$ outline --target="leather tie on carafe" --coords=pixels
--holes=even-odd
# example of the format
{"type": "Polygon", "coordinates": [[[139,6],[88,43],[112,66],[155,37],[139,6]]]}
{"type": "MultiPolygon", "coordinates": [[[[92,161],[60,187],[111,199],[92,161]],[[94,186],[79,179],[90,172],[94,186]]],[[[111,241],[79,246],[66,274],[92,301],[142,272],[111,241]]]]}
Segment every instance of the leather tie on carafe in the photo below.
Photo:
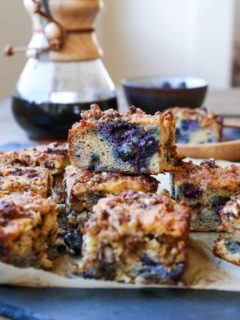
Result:
{"type": "MultiPolygon", "coordinates": [[[[43,33],[48,41],[48,45],[40,48],[24,47],[17,47],[7,46],[4,50],[5,55],[11,56],[19,52],[29,52],[28,56],[31,57],[38,58],[41,53],[45,52],[49,52],[49,59],[55,61],[77,61],[97,59],[102,56],[102,51],[98,44],[94,34],[95,34],[95,28],[91,25],[95,17],[100,9],[102,4],[101,0],[86,1],[78,0],[60,0],[52,2],[45,0],[31,0],[34,6],[33,10],[33,14],[37,14],[48,23],[44,28],[33,28],[33,33],[43,33]],[[88,26],[69,27],[65,27],[63,23],[65,19],[63,4],[67,7],[68,5],[68,15],[74,8],[81,16],[81,10],[86,16],[84,23],[87,21],[88,26]],[[61,18],[61,22],[50,13],[53,11],[61,18]],[[80,36],[83,36],[81,40],[80,36]]],[[[68,24],[73,25],[75,24],[74,18],[68,16],[66,19],[68,24]]],[[[79,17],[75,14],[75,18],[79,17]]]]}

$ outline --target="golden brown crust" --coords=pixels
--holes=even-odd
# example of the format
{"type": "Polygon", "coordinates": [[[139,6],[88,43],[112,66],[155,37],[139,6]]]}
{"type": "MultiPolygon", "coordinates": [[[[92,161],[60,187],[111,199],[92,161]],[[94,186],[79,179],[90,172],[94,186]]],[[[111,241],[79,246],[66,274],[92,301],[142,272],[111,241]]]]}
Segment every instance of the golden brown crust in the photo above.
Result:
{"type": "Polygon", "coordinates": [[[186,180],[189,184],[193,184],[201,187],[202,190],[208,189],[212,192],[223,190],[230,193],[232,192],[236,193],[240,188],[240,166],[235,165],[231,165],[225,168],[223,168],[217,165],[214,160],[205,160],[200,165],[196,165],[191,162],[185,163],[181,168],[180,166],[175,178],[175,183],[178,185],[182,185],[186,180]]]}
{"type": "Polygon", "coordinates": [[[155,236],[164,235],[172,237],[186,239],[187,237],[188,227],[190,216],[189,208],[182,203],[178,204],[167,195],[160,196],[156,194],[146,193],[133,191],[129,191],[118,196],[110,196],[100,200],[94,208],[94,212],[97,212],[93,219],[88,222],[85,228],[85,232],[95,234],[107,227],[105,223],[110,223],[118,232],[119,234],[132,235],[136,234],[140,231],[144,235],[148,234],[152,232],[155,236]]]}
{"type": "Polygon", "coordinates": [[[7,194],[14,193],[18,193],[31,192],[37,195],[37,194],[45,198],[51,195],[52,191],[52,177],[50,171],[44,168],[26,167],[5,166],[0,168],[0,196],[7,194]]]}
{"type": "Polygon", "coordinates": [[[130,123],[146,124],[150,124],[158,122],[161,122],[163,118],[170,121],[173,119],[173,114],[169,111],[162,113],[158,112],[154,115],[147,114],[142,110],[133,106],[129,107],[128,113],[122,113],[117,111],[113,109],[109,109],[105,111],[101,111],[101,109],[97,104],[92,105],[89,111],[83,112],[81,116],[82,118],[81,123],[82,121],[83,125],[87,122],[96,122],[102,123],[100,122],[119,121],[126,121],[130,123]]]}
{"type": "Polygon", "coordinates": [[[22,225],[22,221],[26,219],[26,224],[34,224],[30,227],[34,227],[37,223],[41,222],[41,216],[39,216],[39,212],[42,215],[46,215],[56,207],[55,202],[51,198],[45,199],[31,193],[27,193],[23,194],[14,194],[2,196],[0,199],[1,234],[1,239],[5,236],[11,235],[12,238],[17,238],[18,234],[24,230],[17,228],[22,225]],[[16,233],[12,232],[12,230],[16,230],[16,233]]]}
{"type": "Polygon", "coordinates": [[[52,174],[60,174],[69,163],[68,144],[52,143],[48,145],[43,145],[31,148],[29,148],[19,152],[8,152],[0,154],[0,167],[6,165],[6,164],[20,166],[40,166],[50,170],[52,174]]]}

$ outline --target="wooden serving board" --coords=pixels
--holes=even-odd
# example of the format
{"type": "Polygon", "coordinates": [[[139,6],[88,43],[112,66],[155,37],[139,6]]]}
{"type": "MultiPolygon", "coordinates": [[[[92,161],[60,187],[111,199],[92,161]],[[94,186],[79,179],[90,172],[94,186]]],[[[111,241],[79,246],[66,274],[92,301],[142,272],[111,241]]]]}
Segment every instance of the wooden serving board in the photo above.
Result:
{"type": "Polygon", "coordinates": [[[208,144],[200,145],[182,144],[178,144],[178,151],[185,154],[187,157],[196,158],[206,159],[213,158],[217,160],[224,160],[234,162],[236,162],[240,161],[240,140],[236,140],[234,141],[224,142],[208,144]]]}
{"type": "Polygon", "coordinates": [[[240,162],[240,128],[224,128],[223,133],[223,141],[218,143],[198,144],[178,144],[178,151],[185,154],[187,157],[196,158],[206,159],[213,158],[217,160],[224,160],[234,162],[240,162]]]}

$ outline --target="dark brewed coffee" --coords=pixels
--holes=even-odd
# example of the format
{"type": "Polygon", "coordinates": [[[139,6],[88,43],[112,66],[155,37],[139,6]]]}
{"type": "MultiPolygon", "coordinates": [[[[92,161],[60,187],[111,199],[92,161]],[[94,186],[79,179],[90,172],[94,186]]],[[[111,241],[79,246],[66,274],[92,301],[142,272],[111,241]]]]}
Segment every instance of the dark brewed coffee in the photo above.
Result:
{"type": "Polygon", "coordinates": [[[58,104],[52,103],[45,103],[39,104],[22,99],[17,97],[13,97],[12,102],[12,107],[15,118],[18,123],[27,133],[30,138],[36,140],[66,139],[68,135],[68,131],[74,123],[80,121],[80,116],[82,111],[88,110],[91,104],[94,103],[98,104],[102,110],[106,110],[110,108],[117,109],[117,98],[115,96],[105,100],[95,101],[91,103],[58,104]]]}

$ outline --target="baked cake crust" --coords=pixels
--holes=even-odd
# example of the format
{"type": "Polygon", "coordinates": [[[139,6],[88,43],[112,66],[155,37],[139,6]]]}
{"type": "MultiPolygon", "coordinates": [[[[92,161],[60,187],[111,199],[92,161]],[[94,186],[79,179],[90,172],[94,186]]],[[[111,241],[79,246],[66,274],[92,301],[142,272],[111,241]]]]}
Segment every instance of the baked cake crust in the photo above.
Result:
{"type": "Polygon", "coordinates": [[[26,267],[33,266],[39,268],[45,268],[47,269],[52,267],[52,261],[50,261],[48,254],[48,250],[54,245],[57,231],[56,214],[56,206],[54,201],[50,198],[44,199],[31,193],[27,193],[23,194],[14,194],[2,196],[0,199],[0,260],[6,263],[12,264],[21,267],[26,267]]]}
{"type": "Polygon", "coordinates": [[[40,166],[50,170],[53,175],[59,174],[63,172],[65,168],[69,163],[68,148],[68,143],[61,144],[57,143],[52,143],[48,145],[43,145],[31,148],[28,148],[22,151],[18,152],[10,152],[0,153],[0,167],[7,165],[26,166],[31,166],[36,167],[40,166]]]}
{"type": "Polygon", "coordinates": [[[0,197],[6,194],[17,193],[31,192],[35,194],[39,195],[45,198],[51,195],[52,191],[52,177],[50,171],[44,168],[26,167],[4,166],[0,168],[0,197]]]}
{"type": "MultiPolygon", "coordinates": [[[[86,127],[86,121],[88,126],[91,122],[93,124],[96,122],[100,123],[104,122],[115,121],[126,121],[130,123],[145,124],[152,124],[159,123],[165,119],[171,121],[173,117],[171,112],[164,113],[158,112],[154,115],[147,114],[142,110],[133,106],[129,108],[128,113],[122,113],[118,111],[113,109],[109,109],[103,112],[98,105],[92,105],[90,110],[86,111],[81,114],[82,120],[79,126],[86,127]]],[[[79,124],[76,124],[72,127],[78,127],[79,124]]]]}
{"type": "Polygon", "coordinates": [[[183,273],[187,258],[187,248],[188,230],[190,214],[188,208],[183,204],[178,204],[167,195],[159,196],[156,194],[147,194],[142,192],[130,191],[118,196],[111,196],[100,200],[94,209],[95,213],[85,225],[83,233],[83,247],[82,251],[83,261],[81,268],[81,273],[83,277],[90,278],[96,278],[134,283],[171,283],[179,280],[183,273]]]}
{"type": "Polygon", "coordinates": [[[157,113],[154,115],[148,115],[140,109],[134,107],[130,107],[128,113],[119,113],[118,111],[111,109],[103,112],[98,105],[92,105],[90,110],[83,113],[81,121],[73,126],[69,133],[69,140],[70,156],[72,164],[77,167],[94,171],[108,171],[135,174],[156,174],[168,170],[174,170],[175,165],[180,162],[176,152],[175,139],[175,121],[171,112],[157,113]]]}

